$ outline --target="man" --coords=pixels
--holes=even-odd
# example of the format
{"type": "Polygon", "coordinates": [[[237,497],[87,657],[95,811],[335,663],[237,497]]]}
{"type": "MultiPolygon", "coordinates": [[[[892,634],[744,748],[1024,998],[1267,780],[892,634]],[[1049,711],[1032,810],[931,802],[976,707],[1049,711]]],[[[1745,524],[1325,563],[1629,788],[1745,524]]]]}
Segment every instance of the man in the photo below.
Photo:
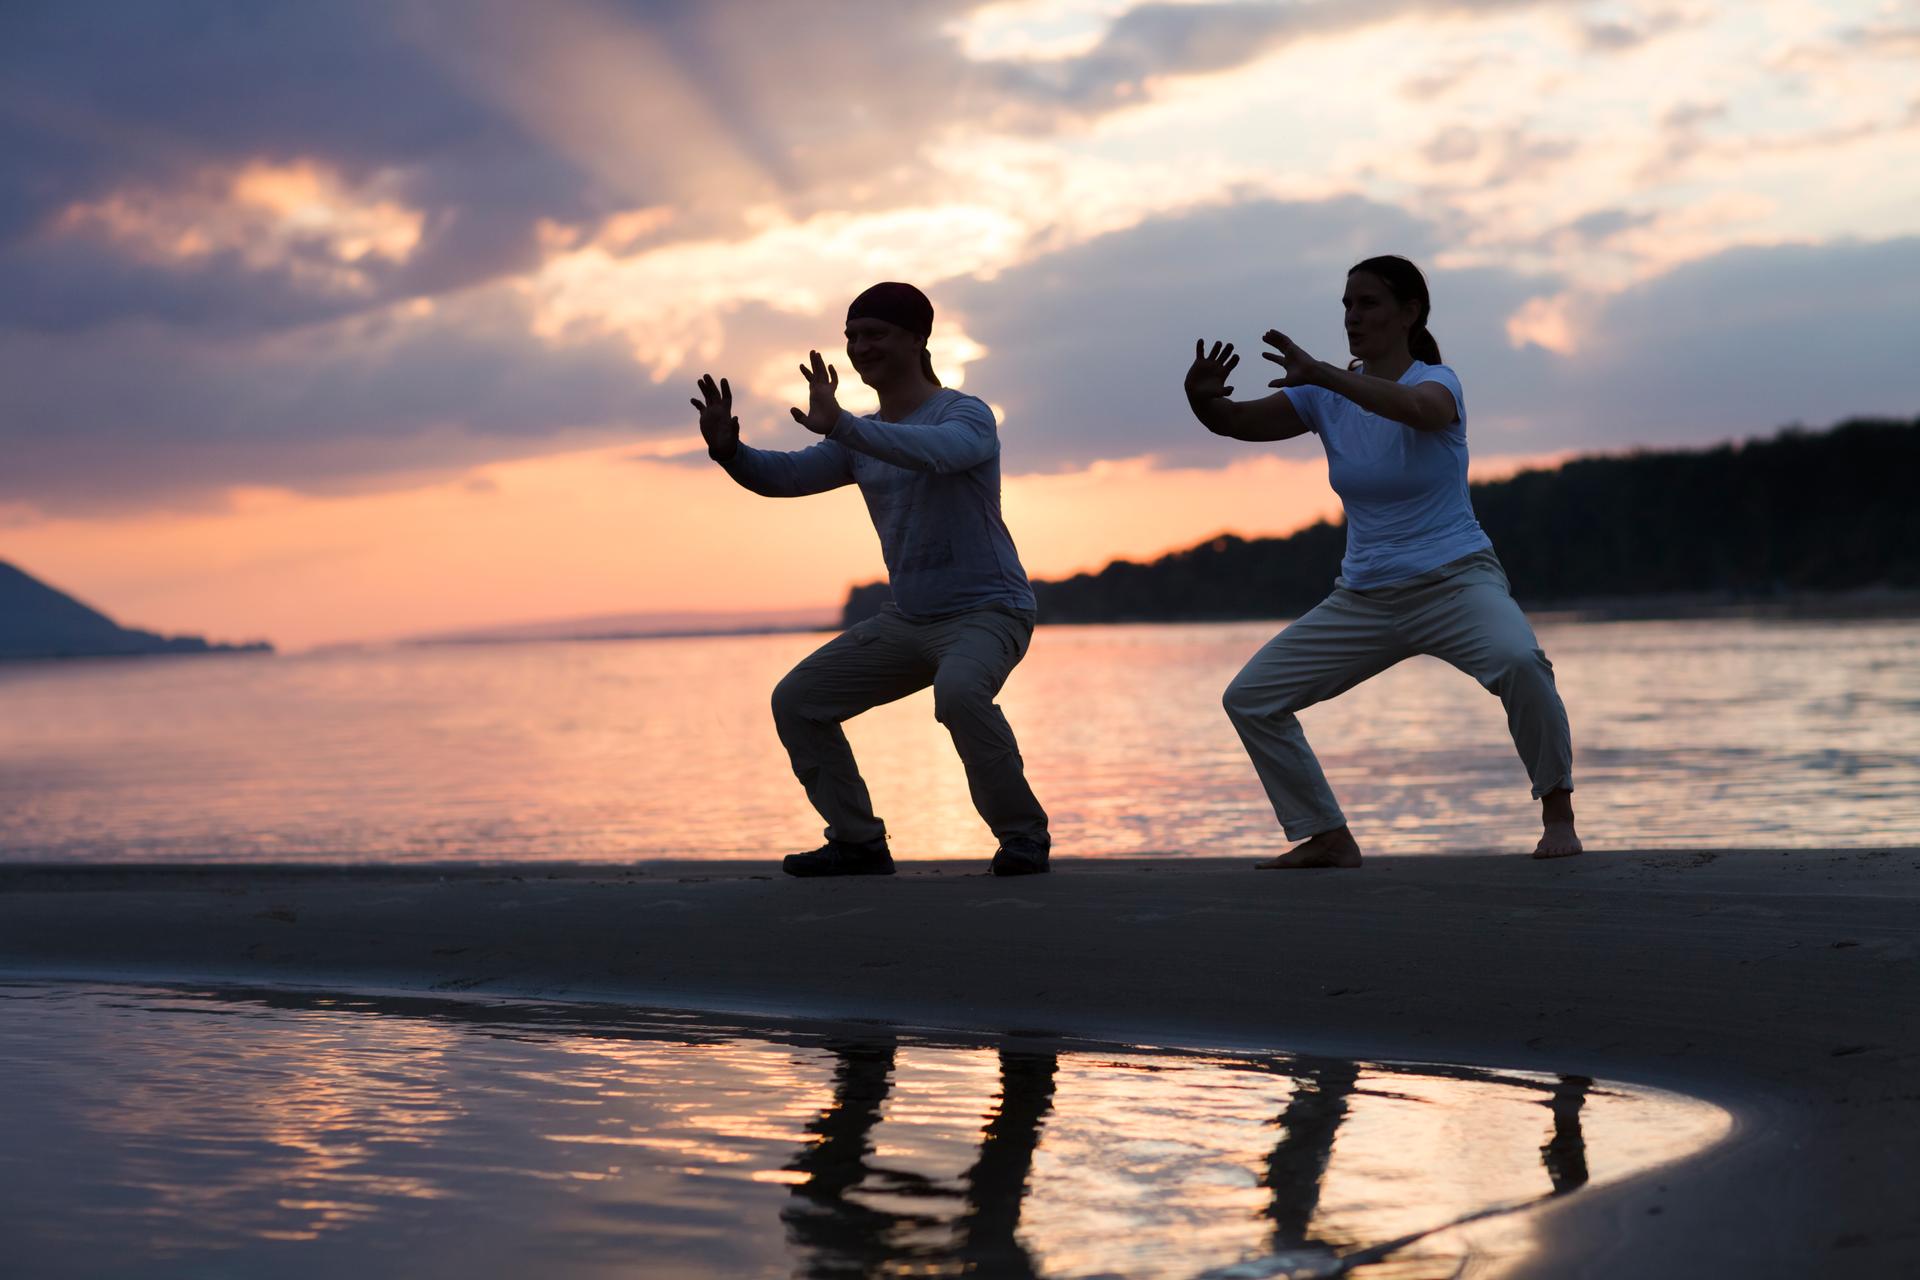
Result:
{"type": "Polygon", "coordinates": [[[1050,846],[1047,815],[1029,788],[1014,735],[993,699],[1027,649],[1035,620],[1035,600],[1000,511],[999,445],[994,417],[983,401],[940,385],[927,350],[934,308],[914,286],[888,281],[862,292],[849,307],[845,331],[848,361],[880,399],[879,413],[858,418],[837,403],[838,372],[815,351],[801,371],[810,388],[808,409],[792,409],[794,419],[825,439],[799,452],[768,452],[741,445],[728,382],[703,375],[694,402],[710,455],[740,485],[763,496],[798,497],[854,483],[860,487],[882,545],[894,602],[812,654],[782,680],[772,695],[776,728],[810,801],[827,822],[823,847],[784,858],[783,869],[795,877],[894,873],[885,835],[840,724],[850,717],[932,685],[937,719],[947,726],[965,768],[973,803],[999,842],[990,867],[997,876],[1047,872],[1050,846]]]}

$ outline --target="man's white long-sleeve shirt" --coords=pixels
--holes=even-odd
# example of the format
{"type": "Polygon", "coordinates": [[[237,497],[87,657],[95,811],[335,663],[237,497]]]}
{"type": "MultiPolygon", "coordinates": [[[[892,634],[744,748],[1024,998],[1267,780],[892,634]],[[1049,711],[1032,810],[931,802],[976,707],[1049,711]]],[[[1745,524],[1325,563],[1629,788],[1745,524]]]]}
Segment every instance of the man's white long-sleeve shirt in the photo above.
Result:
{"type": "Polygon", "coordinates": [[[896,607],[910,620],[938,618],[980,608],[997,607],[1031,615],[1035,608],[1033,593],[1000,510],[1000,447],[993,413],[982,400],[951,389],[940,389],[898,423],[845,412],[823,441],[795,452],[757,450],[743,444],[722,467],[743,487],[765,496],[794,497],[823,492],[851,483],[859,485],[881,544],[896,607]]]}

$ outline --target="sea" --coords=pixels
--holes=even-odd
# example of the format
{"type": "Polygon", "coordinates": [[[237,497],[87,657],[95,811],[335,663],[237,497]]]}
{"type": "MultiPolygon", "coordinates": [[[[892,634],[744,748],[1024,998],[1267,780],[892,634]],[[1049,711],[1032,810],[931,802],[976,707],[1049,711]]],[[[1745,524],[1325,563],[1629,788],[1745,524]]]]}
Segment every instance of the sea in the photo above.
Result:
{"type": "MultiPolygon", "coordinates": [[[[354,648],[310,652],[22,663],[0,666],[0,862],[390,863],[770,858],[818,845],[821,832],[773,732],[768,703],[774,682],[828,633],[354,648]]],[[[1592,850],[1920,845],[1920,621],[1599,621],[1536,619],[1574,728],[1578,827],[1592,850]]],[[[1266,856],[1285,845],[1252,769],[1219,704],[1228,679],[1284,624],[1044,626],[1000,695],[1062,857],[1266,856]]],[[[1530,849],[1539,818],[1496,697],[1436,659],[1415,658],[1300,717],[1361,843],[1371,853],[1429,855],[1530,849]]],[[[850,720],[847,730],[898,858],[986,858],[994,841],[971,807],[959,761],[925,691],[850,720]]]]}

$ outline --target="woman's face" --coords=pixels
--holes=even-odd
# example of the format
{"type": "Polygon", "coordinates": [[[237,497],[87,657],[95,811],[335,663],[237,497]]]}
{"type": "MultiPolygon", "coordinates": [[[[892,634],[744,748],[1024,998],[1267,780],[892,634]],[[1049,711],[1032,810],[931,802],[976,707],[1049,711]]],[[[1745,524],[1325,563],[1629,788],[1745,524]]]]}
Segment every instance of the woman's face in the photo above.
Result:
{"type": "Polygon", "coordinates": [[[1351,355],[1362,361],[1383,359],[1405,350],[1408,336],[1418,317],[1418,306],[1415,302],[1400,303],[1383,280],[1368,272],[1357,271],[1349,274],[1343,296],[1344,322],[1351,355]]]}
{"type": "Polygon", "coordinates": [[[889,322],[873,318],[862,318],[847,322],[845,330],[848,361],[863,381],[873,387],[896,383],[916,373],[921,367],[920,353],[923,343],[915,333],[889,322]]]}

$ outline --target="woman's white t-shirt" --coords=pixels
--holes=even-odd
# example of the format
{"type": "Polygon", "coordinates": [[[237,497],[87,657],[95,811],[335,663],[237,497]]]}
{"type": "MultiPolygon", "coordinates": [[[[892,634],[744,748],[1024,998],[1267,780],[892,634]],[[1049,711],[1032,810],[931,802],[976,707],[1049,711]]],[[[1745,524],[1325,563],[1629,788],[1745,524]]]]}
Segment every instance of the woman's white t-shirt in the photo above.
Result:
{"type": "Polygon", "coordinates": [[[1492,545],[1472,511],[1467,478],[1468,463],[1463,392],[1453,369],[1416,360],[1397,381],[1406,387],[1436,381],[1449,389],[1457,410],[1454,422],[1440,431],[1419,430],[1368,411],[1336,392],[1320,386],[1288,387],[1285,392],[1301,419],[1320,437],[1328,457],[1330,483],[1345,505],[1347,541],[1339,585],[1362,590],[1392,585],[1492,545]]]}

